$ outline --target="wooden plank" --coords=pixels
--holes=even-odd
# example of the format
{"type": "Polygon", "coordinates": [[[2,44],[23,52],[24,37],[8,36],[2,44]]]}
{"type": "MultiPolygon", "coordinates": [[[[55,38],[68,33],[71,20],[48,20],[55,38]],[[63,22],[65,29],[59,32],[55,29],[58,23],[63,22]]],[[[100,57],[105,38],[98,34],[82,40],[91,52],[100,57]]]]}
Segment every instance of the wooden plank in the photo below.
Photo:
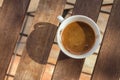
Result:
{"type": "MultiPolygon", "coordinates": [[[[60,79],[65,80],[79,80],[79,78],[82,68],[84,61],[84,59],[78,60],[72,59],[68,57],[61,52],[59,57],[58,60],[55,70],[52,80],[62,80],[60,79]]],[[[77,14],[85,15],[91,18],[95,21],[97,21],[97,20],[99,13],[100,8],[102,1],[103,0],[77,0],[73,11],[73,15],[79,15],[77,14]]]]}
{"type": "Polygon", "coordinates": [[[119,80],[120,78],[120,42],[119,44],[120,38],[120,21],[119,23],[120,19],[120,0],[115,0],[112,10],[110,17],[108,21],[106,32],[103,40],[100,52],[98,56],[98,57],[94,71],[92,78],[92,80],[119,80]]]}
{"type": "Polygon", "coordinates": [[[19,65],[18,68],[17,72],[15,76],[15,80],[39,80],[43,77],[40,76],[42,76],[46,66],[50,50],[51,49],[54,38],[57,28],[55,25],[58,25],[59,21],[58,23],[57,16],[61,14],[64,8],[64,6],[66,2],[66,0],[40,0],[38,8],[36,12],[35,19],[34,17],[33,23],[31,27],[31,29],[30,33],[33,29],[35,27],[35,30],[31,33],[28,39],[27,44],[27,50],[26,48],[24,49],[22,57],[19,65]],[[41,27],[40,25],[41,23],[39,22],[44,22],[44,23],[41,27]],[[38,26],[39,27],[36,27],[34,26],[38,26]],[[29,39],[30,38],[32,39],[29,39]]]}
{"type": "Polygon", "coordinates": [[[14,77],[10,76],[5,76],[5,79],[3,80],[14,80],[14,77]]]}
{"type": "Polygon", "coordinates": [[[36,11],[40,0],[31,0],[30,4],[29,5],[28,11],[26,12],[35,12],[36,11]]]}
{"type": "Polygon", "coordinates": [[[90,80],[91,76],[91,75],[85,73],[81,73],[80,79],[78,80],[90,80]]]}
{"type": "Polygon", "coordinates": [[[51,80],[54,69],[55,66],[50,64],[48,64],[47,63],[46,68],[41,80],[51,80]]]}
{"type": "Polygon", "coordinates": [[[48,63],[53,64],[55,65],[57,61],[59,55],[60,49],[57,44],[53,44],[51,49],[50,54],[48,59],[48,63]]]}
{"type": "Polygon", "coordinates": [[[0,0],[0,9],[2,7],[3,3],[4,0],[0,0]]]}
{"type": "Polygon", "coordinates": [[[108,4],[113,3],[114,0],[103,0],[103,4],[108,4]]]}
{"type": "Polygon", "coordinates": [[[111,11],[112,5],[108,6],[102,6],[101,11],[105,11],[110,13],[111,11]]]}
{"type": "Polygon", "coordinates": [[[30,0],[4,0],[3,5],[0,12],[0,80],[3,80],[5,76],[5,74],[6,72],[11,58],[14,50],[15,44],[19,35],[20,30],[23,22],[23,20],[25,16],[26,10],[28,6],[30,0]]]}
{"type": "Polygon", "coordinates": [[[92,74],[95,64],[97,56],[98,55],[94,54],[86,58],[83,66],[82,71],[83,72],[90,74],[92,74]]]}
{"type": "Polygon", "coordinates": [[[18,65],[20,61],[20,59],[21,57],[13,55],[8,69],[7,72],[7,74],[13,75],[14,76],[16,72],[18,65]]]}
{"type": "Polygon", "coordinates": [[[52,80],[62,80],[60,79],[65,80],[79,80],[79,78],[82,67],[84,60],[78,60],[72,59],[68,57],[65,55],[63,54],[65,53],[60,52],[59,58],[55,69],[55,72],[54,72],[52,80]]]}

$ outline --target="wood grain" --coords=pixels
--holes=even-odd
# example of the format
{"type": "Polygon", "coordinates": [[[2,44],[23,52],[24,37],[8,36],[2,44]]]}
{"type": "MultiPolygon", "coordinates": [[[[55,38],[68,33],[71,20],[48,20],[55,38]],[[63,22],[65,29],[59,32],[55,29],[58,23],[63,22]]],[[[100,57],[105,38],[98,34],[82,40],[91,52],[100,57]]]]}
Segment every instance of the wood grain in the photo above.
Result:
{"type": "MultiPolygon", "coordinates": [[[[85,59],[78,60],[72,59],[68,57],[61,52],[59,57],[58,60],[55,70],[52,80],[79,80],[80,74],[83,66],[84,60],[85,59]]],[[[73,11],[73,15],[85,15],[91,18],[95,21],[97,21],[98,15],[99,15],[99,11],[101,6],[102,0],[76,0],[76,3],[73,11]]]]}
{"type": "Polygon", "coordinates": [[[119,80],[120,78],[120,42],[119,44],[120,40],[120,15],[119,16],[120,12],[120,0],[115,0],[114,3],[111,14],[109,18],[106,31],[104,37],[101,48],[100,52],[98,56],[98,57],[94,71],[92,78],[92,80],[119,80]]]}
{"type": "Polygon", "coordinates": [[[26,10],[28,6],[30,0],[4,0],[3,5],[0,11],[0,80],[3,80],[5,76],[5,74],[7,70],[8,66],[10,62],[10,60],[12,56],[14,50],[15,44],[19,35],[20,30],[23,22],[23,20],[25,16],[26,10]]]}
{"type": "Polygon", "coordinates": [[[36,28],[34,29],[36,29],[35,33],[34,31],[31,33],[28,39],[27,46],[25,47],[28,47],[24,49],[22,57],[16,74],[15,76],[15,80],[39,80],[43,77],[40,76],[42,76],[46,66],[46,64],[50,50],[52,46],[53,45],[51,45],[54,39],[55,34],[56,32],[56,28],[58,27],[54,26],[47,25],[43,26],[43,27],[38,25],[40,22],[48,23],[54,25],[58,25],[59,21],[58,23],[57,16],[61,14],[64,8],[64,7],[66,0],[40,0],[38,8],[36,12],[35,19],[34,17],[33,23],[31,27],[31,31],[30,32],[32,31],[34,27],[36,28]],[[29,49],[33,49],[31,54],[30,50],[31,52],[31,50],[29,49]],[[32,40],[31,42],[29,38],[33,39],[32,40]],[[30,47],[33,45],[35,48],[30,47]],[[36,26],[37,25],[39,26],[37,27],[34,26],[36,26]],[[33,56],[33,57],[30,56],[34,55],[33,56]],[[37,34],[36,36],[34,35],[37,34]],[[34,50],[37,49],[39,50],[34,50]]]}

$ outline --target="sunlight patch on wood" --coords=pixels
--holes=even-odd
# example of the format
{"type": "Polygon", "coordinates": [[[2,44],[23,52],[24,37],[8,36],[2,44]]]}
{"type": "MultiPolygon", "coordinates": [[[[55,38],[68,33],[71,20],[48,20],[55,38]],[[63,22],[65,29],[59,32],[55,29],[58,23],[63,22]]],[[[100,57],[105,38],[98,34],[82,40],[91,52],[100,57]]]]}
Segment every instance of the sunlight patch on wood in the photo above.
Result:
{"type": "Polygon", "coordinates": [[[0,7],[2,7],[3,3],[4,0],[0,0],[0,7]]]}

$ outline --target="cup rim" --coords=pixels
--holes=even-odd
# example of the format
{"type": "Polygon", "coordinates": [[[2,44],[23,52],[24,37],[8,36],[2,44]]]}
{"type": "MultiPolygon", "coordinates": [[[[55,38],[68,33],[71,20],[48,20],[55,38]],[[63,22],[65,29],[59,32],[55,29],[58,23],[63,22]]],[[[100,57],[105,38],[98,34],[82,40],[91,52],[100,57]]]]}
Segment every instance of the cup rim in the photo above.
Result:
{"type": "MultiPolygon", "coordinates": [[[[76,59],[80,59],[85,58],[93,54],[100,44],[101,40],[100,39],[100,31],[97,24],[90,18],[86,16],[82,15],[74,15],[72,16],[71,16],[63,21],[60,25],[57,31],[57,41],[58,45],[64,54],[72,58],[76,59]],[[65,22],[71,19],[75,18],[73,19],[78,18],[82,18],[87,20],[91,22],[90,23],[86,22],[85,23],[89,24],[94,31],[95,33],[96,38],[95,42],[93,46],[90,50],[83,54],[77,55],[73,54],[66,50],[62,44],[61,38],[60,33],[61,35],[61,30],[63,30],[63,28],[67,27],[63,25],[65,24],[65,22]]],[[[72,22],[76,22],[74,21],[76,20],[72,21],[72,22]]],[[[69,25],[71,23],[70,21],[69,25]]],[[[81,21],[80,19],[79,21],[81,21]]]]}

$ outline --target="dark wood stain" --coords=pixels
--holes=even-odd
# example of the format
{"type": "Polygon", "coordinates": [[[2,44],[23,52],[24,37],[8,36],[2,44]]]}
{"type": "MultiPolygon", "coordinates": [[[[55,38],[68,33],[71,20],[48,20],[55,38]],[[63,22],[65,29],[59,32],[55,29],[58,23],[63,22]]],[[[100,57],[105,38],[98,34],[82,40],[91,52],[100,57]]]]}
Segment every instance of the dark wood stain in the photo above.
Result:
{"type": "Polygon", "coordinates": [[[19,35],[20,30],[24,19],[27,8],[30,0],[4,0],[3,5],[1,8],[0,13],[0,80],[4,80],[5,74],[7,70],[8,66],[10,62],[10,60],[12,56],[14,50],[15,44],[19,35]]]}
{"type": "Polygon", "coordinates": [[[94,71],[93,76],[92,74],[92,79],[90,80],[120,80],[120,42],[119,44],[120,40],[120,0],[115,0],[114,3],[111,13],[110,17],[109,18],[106,31],[104,37],[102,44],[101,49],[99,53],[98,57],[94,71]]]}
{"type": "Polygon", "coordinates": [[[33,23],[31,27],[31,28],[35,28],[35,29],[30,35],[28,39],[26,48],[24,49],[22,57],[16,73],[15,78],[14,80],[40,80],[45,68],[49,53],[52,46],[52,42],[54,41],[54,37],[57,30],[57,27],[53,25],[58,25],[59,23],[57,19],[57,16],[62,14],[61,13],[63,12],[64,6],[66,2],[66,0],[40,0],[38,8],[36,12],[36,14],[34,18],[33,23]],[[35,27],[38,26],[39,26],[40,22],[48,23],[50,25],[46,25],[39,27],[35,27]],[[34,50],[37,49],[37,46],[39,50],[34,50]],[[36,47],[34,48],[31,47],[36,47]],[[40,43],[39,41],[40,39],[40,43]],[[31,49],[33,50],[30,50],[31,49]]]}
{"type": "MultiPolygon", "coordinates": [[[[61,52],[60,51],[60,55],[57,62],[55,70],[53,76],[52,80],[79,80],[80,74],[83,66],[84,60],[85,59],[78,60],[70,58],[69,58],[61,52]]],[[[98,17],[100,8],[102,3],[102,0],[76,0],[75,6],[73,11],[73,15],[83,15],[87,16],[91,18],[96,22],[98,17]]]]}

